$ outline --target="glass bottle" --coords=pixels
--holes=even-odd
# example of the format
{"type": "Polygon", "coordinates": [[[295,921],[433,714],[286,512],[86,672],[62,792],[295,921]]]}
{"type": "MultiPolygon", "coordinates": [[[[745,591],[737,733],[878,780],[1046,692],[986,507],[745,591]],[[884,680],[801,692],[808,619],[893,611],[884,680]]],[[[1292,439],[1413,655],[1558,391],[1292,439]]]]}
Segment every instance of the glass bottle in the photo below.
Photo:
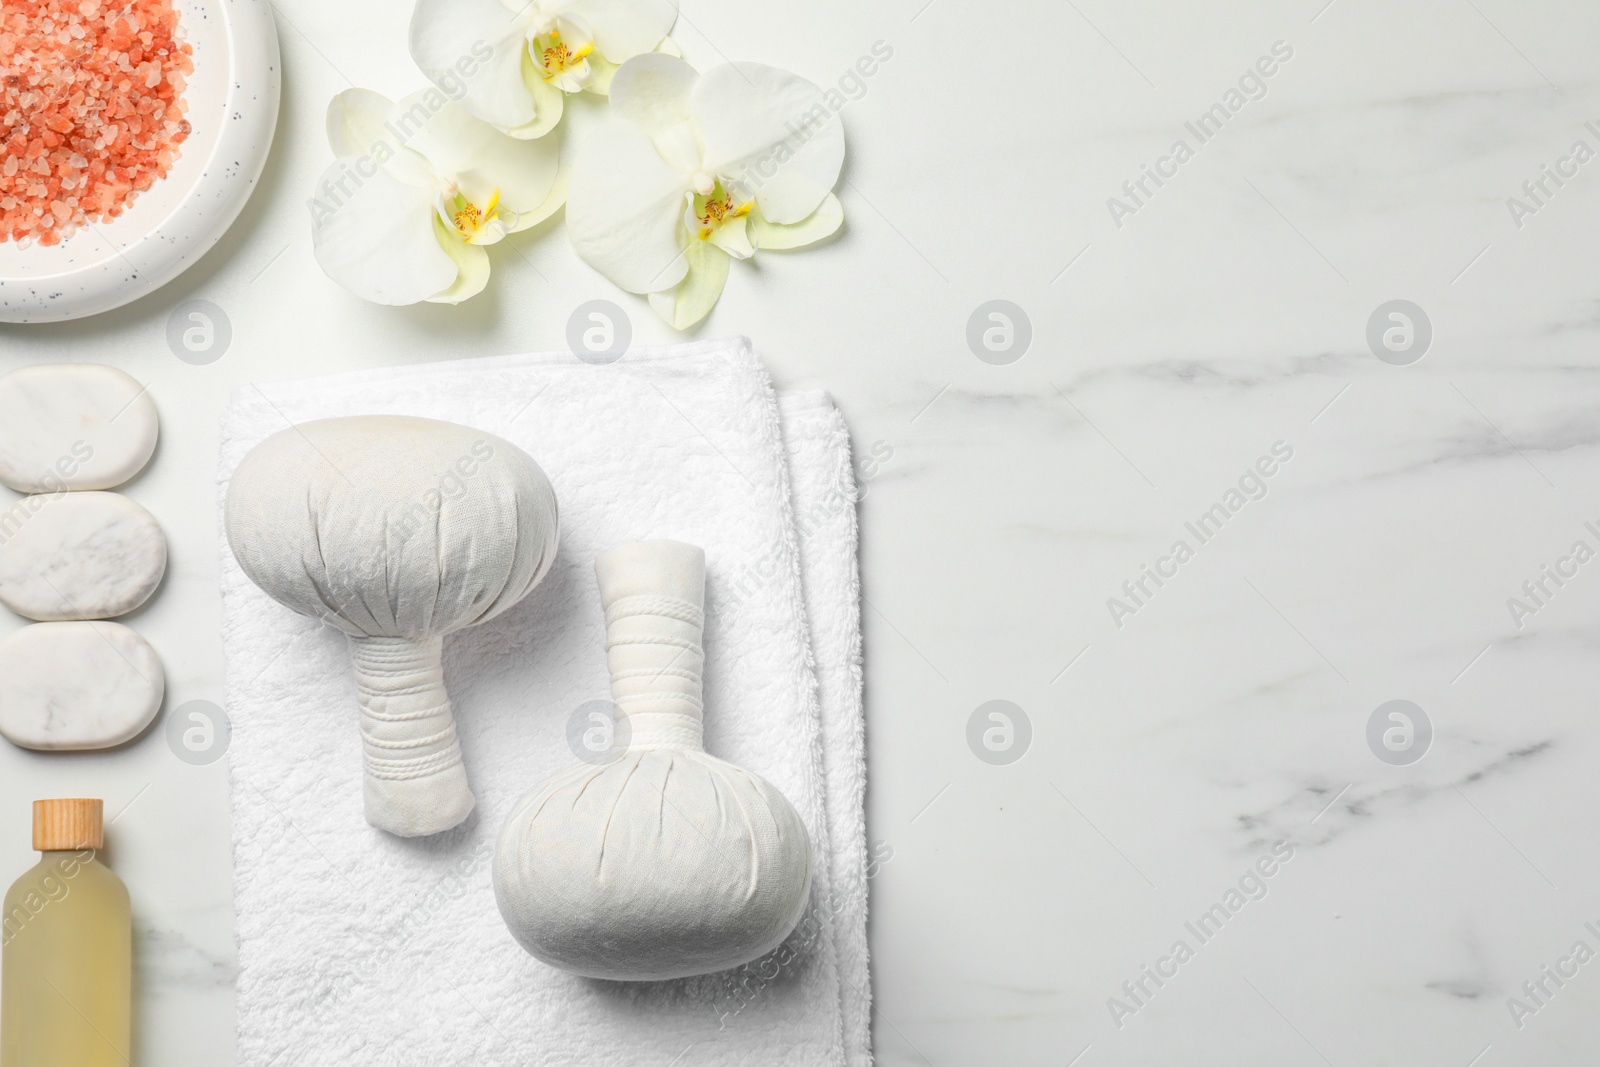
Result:
{"type": "Polygon", "coordinates": [[[0,1067],[128,1067],[131,1055],[131,928],[129,894],[121,880],[96,857],[103,846],[103,801],[96,799],[59,799],[34,802],[33,847],[42,853],[41,861],[16,881],[5,897],[0,922],[0,1067]]]}

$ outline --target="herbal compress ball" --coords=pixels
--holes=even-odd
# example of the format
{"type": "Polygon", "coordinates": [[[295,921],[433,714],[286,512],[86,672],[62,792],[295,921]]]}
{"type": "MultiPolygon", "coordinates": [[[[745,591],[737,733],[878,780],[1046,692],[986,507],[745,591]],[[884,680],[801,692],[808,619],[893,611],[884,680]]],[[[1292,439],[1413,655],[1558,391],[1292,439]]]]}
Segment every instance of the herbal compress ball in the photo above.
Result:
{"type": "Polygon", "coordinates": [[[701,721],[704,553],[694,546],[668,541],[624,544],[595,563],[608,629],[607,651],[615,699],[630,742],[626,750],[603,766],[579,765],[546,781],[522,798],[507,819],[498,844],[493,876],[500,909],[512,933],[532,955],[553,966],[585,976],[624,980],[658,980],[712,972],[750,962],[778,946],[796,926],[807,904],[811,885],[810,844],[805,826],[787,799],[765,779],[709,755],[702,748],[701,721]]]}
{"type": "Polygon", "coordinates": [[[402,837],[428,835],[459,825],[474,807],[442,673],[442,637],[499,615],[526,597],[549,570],[557,548],[558,510],[551,484],[534,460],[508,441],[464,426],[406,416],[362,416],[308,422],[261,441],[241,462],[228,488],[225,521],[229,543],[244,573],[272,598],[301,614],[324,620],[349,634],[361,709],[367,821],[402,837]]]}

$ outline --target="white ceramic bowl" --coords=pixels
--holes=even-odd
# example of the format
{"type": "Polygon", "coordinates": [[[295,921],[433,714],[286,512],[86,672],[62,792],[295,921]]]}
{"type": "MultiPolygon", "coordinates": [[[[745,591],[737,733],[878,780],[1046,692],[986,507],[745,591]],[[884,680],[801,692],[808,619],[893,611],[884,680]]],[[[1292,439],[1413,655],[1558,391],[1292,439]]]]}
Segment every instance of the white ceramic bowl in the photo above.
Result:
{"type": "Polygon", "coordinates": [[[271,143],[279,108],[280,68],[278,43],[269,0],[176,0],[182,31],[193,48],[193,70],[184,95],[191,132],[169,174],[139,195],[117,220],[86,226],[51,248],[0,240],[0,321],[22,323],[75,319],[120,307],[164,285],[193,264],[217,242],[242,209],[262,171],[271,143]]]}

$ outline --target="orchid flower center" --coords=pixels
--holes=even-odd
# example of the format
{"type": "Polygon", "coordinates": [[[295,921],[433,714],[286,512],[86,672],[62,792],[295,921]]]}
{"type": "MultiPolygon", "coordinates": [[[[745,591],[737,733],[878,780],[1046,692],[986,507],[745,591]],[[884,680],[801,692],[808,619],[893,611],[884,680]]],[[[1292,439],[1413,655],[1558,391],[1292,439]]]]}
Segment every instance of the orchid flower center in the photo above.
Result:
{"type": "Polygon", "coordinates": [[[475,204],[459,187],[453,186],[441,193],[438,208],[440,216],[448,227],[463,241],[470,244],[492,243],[504,234],[498,223],[500,198],[498,187],[493,191],[484,205],[475,204]],[[485,236],[491,236],[492,240],[484,241],[485,236]]]}
{"type": "Polygon", "coordinates": [[[595,47],[592,37],[582,27],[563,18],[559,20],[546,17],[535,22],[528,32],[528,49],[536,69],[543,80],[566,92],[579,92],[588,85],[593,74],[587,58],[595,47]]]}
{"type": "Polygon", "coordinates": [[[725,188],[720,180],[713,182],[709,190],[693,194],[686,220],[693,235],[701,240],[709,240],[716,231],[724,225],[744,218],[752,211],[753,201],[743,199],[725,188]]]}

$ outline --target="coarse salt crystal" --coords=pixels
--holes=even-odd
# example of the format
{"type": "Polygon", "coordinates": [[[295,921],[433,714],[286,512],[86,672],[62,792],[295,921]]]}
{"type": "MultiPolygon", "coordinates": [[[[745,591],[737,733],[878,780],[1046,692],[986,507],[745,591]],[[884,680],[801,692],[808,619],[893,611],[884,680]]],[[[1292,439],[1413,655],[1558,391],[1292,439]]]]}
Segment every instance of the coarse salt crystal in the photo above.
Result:
{"type": "Polygon", "coordinates": [[[136,194],[167,174],[189,132],[181,96],[193,67],[191,47],[179,38],[178,15],[171,0],[116,0],[109,10],[103,0],[0,0],[0,239],[52,246],[86,222],[117,218],[136,194]]]}

